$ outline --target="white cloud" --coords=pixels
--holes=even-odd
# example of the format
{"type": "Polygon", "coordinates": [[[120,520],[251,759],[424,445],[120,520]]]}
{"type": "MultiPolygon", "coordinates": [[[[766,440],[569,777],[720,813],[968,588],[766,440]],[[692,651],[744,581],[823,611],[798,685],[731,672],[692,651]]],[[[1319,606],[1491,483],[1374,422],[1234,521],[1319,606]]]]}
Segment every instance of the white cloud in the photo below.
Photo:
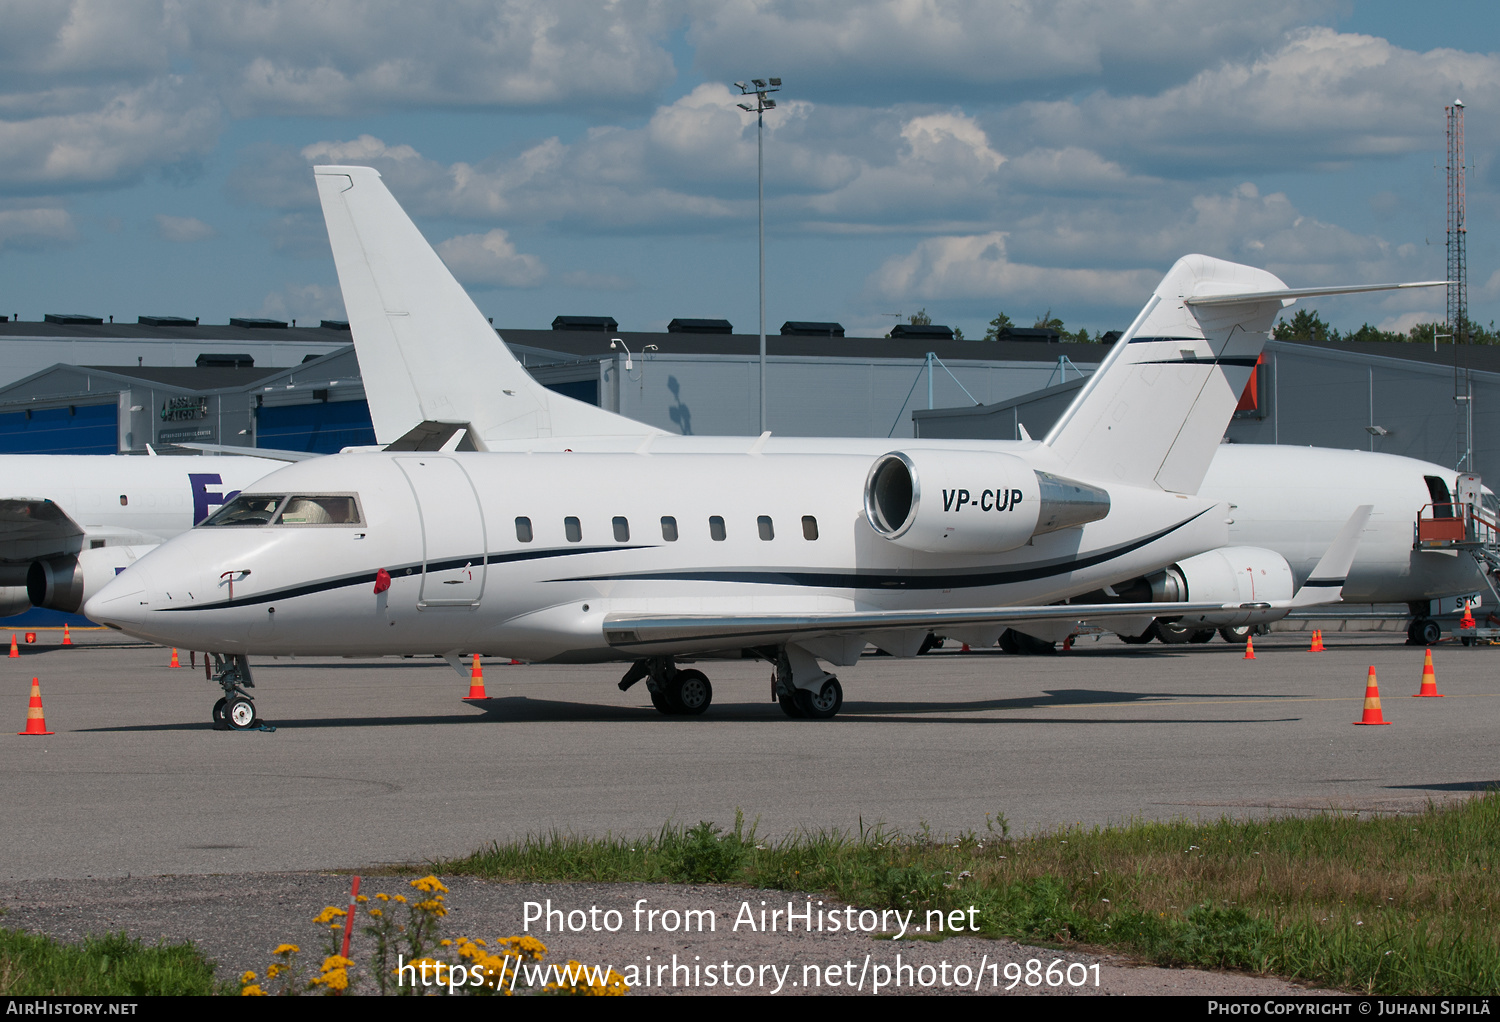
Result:
{"type": "Polygon", "coordinates": [[[341,291],[337,286],[289,283],[280,290],[268,293],[258,309],[236,314],[290,321],[300,319],[306,325],[313,325],[322,319],[347,319],[341,291]]]}
{"type": "Polygon", "coordinates": [[[1381,320],[1377,325],[1378,330],[1408,334],[1414,326],[1424,323],[1443,322],[1446,318],[1446,312],[1433,310],[1408,312],[1381,320]]]}
{"type": "Polygon", "coordinates": [[[96,96],[97,104],[82,109],[11,120],[0,120],[0,189],[111,184],[140,177],[144,172],[209,152],[218,138],[219,114],[214,101],[193,94],[179,78],[165,78],[145,86],[96,96]]]}
{"type": "Polygon", "coordinates": [[[1174,79],[1270,44],[1286,30],[1334,8],[1331,2],[1288,0],[1239,6],[1191,0],[1057,0],[1047,3],[995,3],[990,0],[946,0],[942,3],[907,0],[829,0],[815,5],[782,0],[731,0],[693,5],[689,34],[699,68],[727,80],[757,73],[782,75],[789,95],[808,87],[850,95],[968,101],[976,86],[1011,86],[1112,76],[1146,82],[1174,79]]]}
{"type": "Polygon", "coordinates": [[[1060,305],[1069,300],[1086,304],[1127,304],[1142,301],[1161,278],[1159,269],[1084,269],[1018,264],[1008,258],[1005,233],[996,231],[974,236],[949,236],[926,239],[905,256],[889,259],[869,278],[869,289],[884,298],[930,300],[987,298],[1006,303],[1025,302],[1060,305]]]}
{"type": "Polygon", "coordinates": [[[196,218],[157,214],[155,219],[158,236],[170,242],[187,243],[205,240],[217,236],[217,231],[205,222],[196,218]]]}
{"type": "Polygon", "coordinates": [[[1284,43],[1250,60],[1225,62],[1155,94],[1118,94],[1100,90],[1081,99],[1020,104],[1003,118],[1030,137],[1060,145],[1086,138],[1092,147],[1161,172],[1183,175],[1202,167],[1307,168],[1436,148],[1442,144],[1442,107],[1459,95],[1472,105],[1487,107],[1500,103],[1500,56],[1443,49],[1420,53],[1400,48],[1385,39],[1309,27],[1293,33],[1284,43]]]}
{"type": "Polygon", "coordinates": [[[77,239],[78,233],[69,211],[59,208],[27,208],[23,209],[0,209],[0,249],[34,249],[46,246],[71,242],[77,239]]]}
{"type": "Polygon", "coordinates": [[[546,277],[546,267],[536,256],[518,252],[509,239],[505,230],[496,228],[484,234],[471,234],[454,237],[438,244],[436,250],[457,278],[463,283],[516,288],[536,286],[546,277]]]}

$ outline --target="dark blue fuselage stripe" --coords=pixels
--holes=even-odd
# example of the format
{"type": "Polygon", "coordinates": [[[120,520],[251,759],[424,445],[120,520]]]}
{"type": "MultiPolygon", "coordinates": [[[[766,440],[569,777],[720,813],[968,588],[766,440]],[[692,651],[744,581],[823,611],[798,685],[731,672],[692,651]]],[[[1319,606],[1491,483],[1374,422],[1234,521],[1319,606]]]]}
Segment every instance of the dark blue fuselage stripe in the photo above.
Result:
{"type": "MultiPolygon", "coordinates": [[[[1144,547],[1180,529],[1213,509],[1209,508],[1185,520],[1142,539],[1083,558],[1005,569],[989,569],[963,574],[824,572],[733,570],[706,570],[653,573],[630,573],[549,579],[553,582],[636,580],[641,581],[719,581],[821,588],[900,590],[925,590],[959,588],[981,588],[1052,577],[1100,564],[1144,547]]],[[[367,571],[246,597],[230,602],[160,608],[164,611],[208,610],[257,605],[376,582],[378,571],[367,571]]],[[[486,555],[482,560],[491,564],[526,561],[631,549],[653,549],[649,545],[528,550],[486,555]]],[[[428,572],[461,568],[482,559],[478,555],[468,558],[454,558],[427,564],[428,572]]],[[[421,562],[389,569],[392,577],[409,577],[422,568],[421,562]]]]}
{"type": "Polygon", "coordinates": [[[825,572],[728,570],[629,573],[574,577],[555,581],[718,581],[824,588],[899,590],[923,590],[990,587],[1051,577],[1094,566],[1144,547],[1180,529],[1211,509],[1206,510],[1176,525],[1131,543],[1087,557],[1002,570],[990,569],[962,574],[825,572]]]}

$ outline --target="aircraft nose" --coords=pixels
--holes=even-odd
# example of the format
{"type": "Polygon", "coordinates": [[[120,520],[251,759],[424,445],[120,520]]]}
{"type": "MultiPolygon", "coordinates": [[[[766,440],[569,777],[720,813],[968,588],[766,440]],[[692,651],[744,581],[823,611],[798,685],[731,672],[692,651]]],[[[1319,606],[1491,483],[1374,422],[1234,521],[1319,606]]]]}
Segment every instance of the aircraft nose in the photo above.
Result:
{"type": "Polygon", "coordinates": [[[148,608],[147,592],[149,587],[147,572],[140,564],[129,567],[110,581],[97,593],[86,601],[82,612],[92,621],[121,628],[126,628],[143,620],[148,608]]]}

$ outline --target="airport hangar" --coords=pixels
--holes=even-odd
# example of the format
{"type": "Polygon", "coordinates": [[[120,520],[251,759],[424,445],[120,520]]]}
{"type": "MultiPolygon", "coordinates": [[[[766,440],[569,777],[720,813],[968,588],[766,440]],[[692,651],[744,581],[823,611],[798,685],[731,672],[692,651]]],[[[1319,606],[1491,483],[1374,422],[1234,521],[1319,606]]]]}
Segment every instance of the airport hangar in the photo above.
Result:
{"type": "MultiPolygon", "coordinates": [[[[45,323],[0,321],[0,453],[135,453],[190,442],[328,453],[375,439],[347,323],[327,320],[303,328],[272,320],[237,320],[219,327],[171,317],[142,317],[137,324],[108,324],[95,317],[49,316],[45,323]]],[[[1040,438],[1110,349],[1108,344],[1056,344],[1050,331],[1016,331],[1012,338],[994,342],[955,340],[946,326],[898,327],[889,338],[846,337],[838,323],[788,323],[767,339],[768,426],[779,435],[1017,438],[1019,425],[1040,438]]],[[[1500,479],[1500,347],[1405,343],[1269,341],[1225,441],[1364,449],[1412,457],[1500,479]]],[[[551,330],[505,329],[500,332],[537,380],[552,389],[676,433],[753,436],[758,433],[758,337],[735,332],[724,320],[674,320],[667,332],[621,332],[610,317],[559,317],[551,330]]]]}

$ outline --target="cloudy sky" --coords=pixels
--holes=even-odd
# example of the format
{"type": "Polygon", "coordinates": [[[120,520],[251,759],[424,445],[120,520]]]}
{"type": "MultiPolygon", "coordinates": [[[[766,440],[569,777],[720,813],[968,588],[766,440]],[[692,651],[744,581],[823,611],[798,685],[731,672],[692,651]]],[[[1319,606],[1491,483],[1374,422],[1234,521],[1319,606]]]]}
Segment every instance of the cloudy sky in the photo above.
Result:
{"type": "MultiPolygon", "coordinates": [[[[614,315],[624,330],[661,330],[672,317],[725,317],[744,333],[756,330],[756,122],[736,108],[732,81],[778,74],[786,84],[765,124],[769,332],[787,319],[840,320],[852,334],[876,335],[918,308],[974,337],[999,310],[1026,325],[1048,309],[1072,327],[1123,328],[1175,257],[1194,251],[1265,267],[1295,286],[1442,278],[1445,222],[1444,106],[1460,96],[1467,106],[1470,302],[1475,320],[1500,319],[1500,171],[1494,160],[1500,115],[1500,13],[1484,2],[1419,4],[1324,0],[824,0],[623,0],[577,3],[542,0],[254,0],[5,0],[0,5],[0,312],[33,321],[47,312],[147,315],[337,317],[343,310],[308,167],[321,161],[374,165],[497,326],[545,328],[556,314],[614,315]]],[[[1442,290],[1391,297],[1326,299],[1318,308],[1336,326],[1397,328],[1443,315],[1442,290]]]]}

